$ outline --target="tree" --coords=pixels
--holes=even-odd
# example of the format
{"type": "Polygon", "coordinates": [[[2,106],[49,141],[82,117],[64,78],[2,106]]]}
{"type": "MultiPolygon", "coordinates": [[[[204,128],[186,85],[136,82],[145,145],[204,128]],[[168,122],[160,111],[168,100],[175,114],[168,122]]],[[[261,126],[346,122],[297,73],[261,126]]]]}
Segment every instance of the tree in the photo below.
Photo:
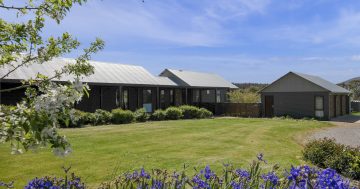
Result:
{"type": "Polygon", "coordinates": [[[351,91],[352,98],[355,100],[360,100],[360,80],[354,80],[349,83],[347,88],[351,91]]]}
{"type": "MultiPolygon", "coordinates": [[[[91,55],[103,49],[104,43],[101,39],[97,38],[88,48],[84,49],[84,53],[77,57],[74,63],[69,63],[56,70],[53,75],[49,76],[41,73],[37,74],[35,78],[24,80],[20,86],[8,89],[0,89],[0,93],[10,92],[15,90],[26,89],[26,98],[14,107],[10,107],[0,106],[0,143],[10,142],[12,149],[12,153],[21,153],[23,149],[27,150],[50,144],[56,154],[63,155],[71,151],[70,146],[65,137],[58,134],[57,129],[59,124],[58,118],[65,115],[71,120],[74,111],[73,108],[74,103],[81,100],[82,96],[87,93],[88,89],[87,85],[80,82],[81,78],[89,75],[94,72],[93,67],[87,62],[91,59],[91,55]],[[74,79],[64,83],[54,82],[53,79],[59,79],[64,75],[71,75],[74,79]]],[[[18,22],[8,22],[0,17],[0,69],[8,69],[7,73],[0,76],[0,80],[5,79],[13,72],[22,67],[34,64],[42,64],[56,58],[64,55],[79,47],[80,42],[73,37],[68,33],[63,33],[61,36],[44,39],[42,31],[44,29],[46,19],[53,20],[59,25],[63,19],[69,12],[74,5],[82,5],[87,0],[43,0],[39,1],[27,0],[20,5],[9,5],[0,0],[0,10],[6,10],[17,15],[18,22]],[[23,23],[19,17],[27,18],[31,18],[23,23]]]]}
{"type": "Polygon", "coordinates": [[[259,89],[256,87],[252,87],[253,86],[243,89],[234,90],[229,92],[228,94],[230,102],[235,103],[258,103],[260,100],[260,96],[258,93],[259,89]]]}

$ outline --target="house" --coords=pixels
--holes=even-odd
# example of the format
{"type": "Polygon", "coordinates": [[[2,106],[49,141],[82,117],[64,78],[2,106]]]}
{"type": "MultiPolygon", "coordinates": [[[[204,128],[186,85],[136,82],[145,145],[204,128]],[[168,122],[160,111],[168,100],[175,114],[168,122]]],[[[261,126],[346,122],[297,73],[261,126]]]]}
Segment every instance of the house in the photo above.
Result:
{"type": "MultiPolygon", "coordinates": [[[[111,110],[115,108],[120,108],[134,110],[144,107],[149,113],[157,109],[164,109],[170,106],[177,106],[185,104],[197,105],[201,103],[218,103],[227,101],[226,94],[228,91],[237,87],[215,74],[178,70],[166,69],[158,76],[153,75],[141,66],[118,64],[90,61],[90,64],[94,66],[95,73],[87,77],[80,79],[89,85],[91,90],[89,97],[84,97],[80,103],[76,104],[76,108],[85,111],[93,112],[97,109],[111,110]]],[[[26,67],[22,67],[13,72],[3,80],[0,80],[0,86],[2,89],[9,88],[20,85],[21,80],[27,79],[35,77],[38,72],[49,76],[53,75],[55,70],[59,70],[62,66],[75,60],[60,58],[42,64],[36,64],[26,67]]],[[[16,91],[0,93],[0,104],[15,105],[24,95],[24,90],[18,90],[16,91]]],[[[72,76],[66,75],[54,81],[61,82],[71,80],[72,76]]],[[[4,67],[0,69],[0,76],[4,75],[9,68],[4,67]]]]}
{"type": "Polygon", "coordinates": [[[262,107],[263,116],[268,117],[289,115],[295,118],[310,117],[315,117],[323,119],[329,119],[338,116],[349,114],[350,108],[349,91],[337,85],[316,76],[294,72],[289,72],[260,91],[261,95],[262,107]]]}

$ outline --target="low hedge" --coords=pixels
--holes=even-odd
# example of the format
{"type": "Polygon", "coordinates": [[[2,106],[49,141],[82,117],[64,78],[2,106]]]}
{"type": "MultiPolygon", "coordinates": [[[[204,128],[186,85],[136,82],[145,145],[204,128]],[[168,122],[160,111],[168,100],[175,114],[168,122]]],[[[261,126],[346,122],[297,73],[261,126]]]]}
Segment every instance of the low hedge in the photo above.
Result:
{"type": "Polygon", "coordinates": [[[183,114],[183,118],[186,119],[197,119],[201,118],[202,113],[201,111],[198,107],[187,105],[182,105],[184,106],[180,106],[179,108],[182,112],[183,114]]]}
{"type": "Polygon", "coordinates": [[[113,109],[112,112],[112,122],[116,124],[124,124],[133,122],[135,120],[135,116],[134,113],[129,110],[115,109],[113,109]]]}
{"type": "Polygon", "coordinates": [[[161,121],[166,119],[166,112],[164,110],[158,109],[160,110],[155,110],[155,111],[150,117],[151,120],[157,121],[161,121]]]}
{"type": "Polygon", "coordinates": [[[174,107],[170,107],[165,110],[166,119],[171,120],[177,120],[182,118],[183,116],[183,112],[180,108],[174,107]]]}
{"type": "Polygon", "coordinates": [[[213,116],[213,113],[210,111],[204,108],[200,108],[200,118],[209,118],[213,116]]]}
{"type": "Polygon", "coordinates": [[[360,147],[356,148],[336,143],[334,139],[324,138],[322,139],[314,140],[307,143],[303,151],[303,155],[304,159],[309,161],[314,164],[322,168],[331,168],[335,170],[341,174],[345,176],[356,180],[360,180],[360,147]]]}
{"type": "Polygon", "coordinates": [[[138,122],[145,122],[149,119],[149,115],[145,110],[144,108],[141,108],[139,109],[134,112],[135,120],[138,122]]]}
{"type": "MultiPolygon", "coordinates": [[[[145,122],[151,119],[155,121],[167,120],[190,119],[195,119],[208,118],[213,116],[212,112],[204,108],[200,108],[193,106],[186,105],[178,107],[170,107],[165,110],[157,110],[151,114],[147,113],[145,109],[141,108],[133,112],[129,110],[118,109],[114,109],[110,112],[102,109],[98,109],[93,113],[80,111],[76,109],[71,120],[69,117],[64,114],[64,116],[59,118],[59,122],[62,127],[81,127],[85,125],[90,125],[97,126],[95,125],[114,124],[124,124],[134,122],[145,122]]],[[[11,107],[9,106],[5,106],[1,109],[6,113],[11,107]]]]}

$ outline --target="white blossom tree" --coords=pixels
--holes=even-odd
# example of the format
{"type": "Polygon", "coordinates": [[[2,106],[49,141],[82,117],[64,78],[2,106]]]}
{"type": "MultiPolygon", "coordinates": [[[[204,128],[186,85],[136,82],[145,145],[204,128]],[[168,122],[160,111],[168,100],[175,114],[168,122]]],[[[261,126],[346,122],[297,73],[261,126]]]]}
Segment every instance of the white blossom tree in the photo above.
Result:
{"type": "MultiPolygon", "coordinates": [[[[59,70],[55,70],[53,75],[46,75],[42,73],[38,73],[35,77],[24,80],[19,86],[5,89],[0,89],[0,93],[4,93],[22,89],[26,89],[26,98],[20,102],[14,107],[0,106],[0,143],[10,142],[13,154],[20,153],[24,150],[35,149],[50,144],[56,154],[61,155],[68,154],[71,150],[70,145],[64,136],[58,135],[57,128],[59,125],[58,118],[65,115],[71,120],[74,111],[73,107],[74,103],[80,101],[83,95],[87,93],[88,87],[80,82],[81,78],[89,75],[94,72],[93,67],[87,62],[91,59],[91,55],[103,49],[105,43],[100,39],[96,39],[88,48],[84,49],[84,53],[78,56],[73,63],[69,63],[62,66],[59,70]],[[61,83],[54,81],[59,79],[65,75],[71,75],[73,79],[61,83]]],[[[47,19],[55,20],[58,25],[69,12],[74,5],[82,5],[87,0],[42,0],[36,1],[30,0],[26,0],[22,2],[16,1],[6,1],[0,0],[0,11],[9,11],[17,14],[18,22],[10,22],[0,17],[0,69],[7,69],[6,73],[0,76],[0,82],[5,79],[15,71],[22,67],[34,64],[42,64],[50,61],[57,57],[61,57],[79,47],[80,42],[73,37],[68,33],[64,33],[60,36],[54,36],[44,39],[42,31],[43,31],[47,19]],[[23,20],[30,17],[25,23],[23,20]]]]}

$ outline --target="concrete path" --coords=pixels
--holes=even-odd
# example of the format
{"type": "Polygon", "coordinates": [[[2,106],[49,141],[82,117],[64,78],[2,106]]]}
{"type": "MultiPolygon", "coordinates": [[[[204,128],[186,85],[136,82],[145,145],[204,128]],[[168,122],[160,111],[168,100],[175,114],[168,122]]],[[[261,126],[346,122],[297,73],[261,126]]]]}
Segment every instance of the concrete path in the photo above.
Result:
{"type": "Polygon", "coordinates": [[[311,139],[315,139],[327,137],[330,138],[335,138],[336,141],[343,144],[348,145],[355,147],[360,146],[360,116],[346,115],[348,116],[342,116],[331,120],[330,122],[336,125],[336,127],[329,128],[322,130],[319,131],[313,134],[310,138],[311,139]]]}

